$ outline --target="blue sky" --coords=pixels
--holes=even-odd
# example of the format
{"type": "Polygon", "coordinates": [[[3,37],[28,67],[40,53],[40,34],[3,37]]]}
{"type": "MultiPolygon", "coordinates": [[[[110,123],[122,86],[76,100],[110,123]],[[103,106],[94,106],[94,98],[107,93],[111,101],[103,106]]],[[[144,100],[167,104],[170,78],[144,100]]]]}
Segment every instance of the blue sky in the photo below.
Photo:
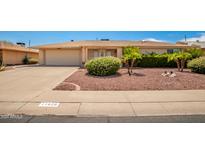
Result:
{"type": "Polygon", "coordinates": [[[205,31],[17,31],[0,31],[0,40],[6,40],[15,43],[20,41],[21,42],[25,42],[27,45],[30,39],[31,43],[31,46],[53,43],[64,42],[72,40],[94,40],[98,39],[107,38],[113,40],[147,40],[160,41],[175,42],[181,40],[183,40],[185,35],[186,35],[188,40],[198,40],[205,41],[205,31]]]}

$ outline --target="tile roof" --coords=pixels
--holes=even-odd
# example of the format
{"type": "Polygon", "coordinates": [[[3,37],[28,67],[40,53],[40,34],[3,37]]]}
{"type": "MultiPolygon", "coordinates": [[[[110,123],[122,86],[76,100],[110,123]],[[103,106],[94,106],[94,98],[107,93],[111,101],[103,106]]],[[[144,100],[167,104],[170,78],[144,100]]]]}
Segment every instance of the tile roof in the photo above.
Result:
{"type": "Polygon", "coordinates": [[[89,47],[120,47],[131,46],[146,47],[160,48],[161,47],[170,48],[174,47],[175,48],[185,48],[189,46],[182,44],[176,44],[164,42],[160,42],[146,41],[121,41],[113,40],[109,41],[93,40],[86,40],[84,41],[78,41],[68,42],[53,44],[44,45],[36,46],[33,48],[43,49],[60,48],[72,48],[89,47]]]}
{"type": "Polygon", "coordinates": [[[37,53],[40,52],[36,49],[29,48],[20,46],[19,45],[11,44],[3,42],[0,41],[0,50],[3,50],[1,49],[5,50],[9,50],[23,52],[28,52],[37,53]]]}

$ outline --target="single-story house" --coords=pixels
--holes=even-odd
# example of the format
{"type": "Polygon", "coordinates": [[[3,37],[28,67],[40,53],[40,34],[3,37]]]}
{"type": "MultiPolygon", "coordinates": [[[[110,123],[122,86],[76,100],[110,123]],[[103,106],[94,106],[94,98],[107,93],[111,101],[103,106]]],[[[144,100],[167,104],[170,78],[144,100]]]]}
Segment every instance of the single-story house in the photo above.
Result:
{"type": "Polygon", "coordinates": [[[5,42],[0,42],[0,62],[3,62],[3,64],[8,65],[23,64],[23,61],[22,61],[25,57],[26,55],[29,58],[33,58],[38,59],[39,53],[40,52],[36,49],[27,48],[20,45],[17,45],[5,42]]]}
{"type": "Polygon", "coordinates": [[[183,49],[188,47],[187,45],[179,44],[175,44],[163,42],[141,41],[122,41],[103,39],[104,40],[100,40],[78,41],[73,41],[73,40],[69,42],[63,43],[44,45],[34,47],[39,49],[39,63],[43,65],[56,65],[77,66],[81,66],[87,61],[91,59],[96,57],[109,56],[122,57],[123,51],[123,47],[130,46],[135,46],[140,48],[141,53],[160,53],[173,52],[173,50],[178,49],[183,49]]]}

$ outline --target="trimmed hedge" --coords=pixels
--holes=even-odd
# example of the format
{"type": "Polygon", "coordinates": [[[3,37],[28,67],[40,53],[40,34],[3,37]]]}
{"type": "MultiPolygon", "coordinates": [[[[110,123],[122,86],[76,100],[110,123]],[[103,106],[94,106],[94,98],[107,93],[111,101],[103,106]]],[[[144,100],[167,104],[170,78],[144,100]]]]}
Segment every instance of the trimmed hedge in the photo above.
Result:
{"type": "Polygon", "coordinates": [[[28,63],[29,64],[37,64],[38,63],[38,59],[33,58],[29,58],[28,63]]]}
{"type": "Polygon", "coordinates": [[[202,57],[194,59],[189,62],[188,62],[187,66],[189,67],[187,68],[190,68],[192,72],[201,73],[201,74],[205,74],[205,57],[202,57]]]}
{"type": "Polygon", "coordinates": [[[117,70],[120,68],[121,64],[121,60],[119,58],[113,57],[109,56],[111,57],[102,57],[93,59],[89,61],[85,64],[85,66],[87,69],[89,74],[97,76],[105,76],[112,75],[116,74],[117,70]]]}
{"type": "Polygon", "coordinates": [[[135,64],[135,66],[142,67],[177,67],[176,64],[176,62],[174,61],[169,61],[168,63],[168,58],[169,54],[153,54],[145,55],[145,53],[142,57],[142,59],[135,64]]]}
{"type": "Polygon", "coordinates": [[[37,64],[38,63],[38,59],[34,58],[32,58],[25,56],[22,61],[23,61],[23,64],[37,64]]]}

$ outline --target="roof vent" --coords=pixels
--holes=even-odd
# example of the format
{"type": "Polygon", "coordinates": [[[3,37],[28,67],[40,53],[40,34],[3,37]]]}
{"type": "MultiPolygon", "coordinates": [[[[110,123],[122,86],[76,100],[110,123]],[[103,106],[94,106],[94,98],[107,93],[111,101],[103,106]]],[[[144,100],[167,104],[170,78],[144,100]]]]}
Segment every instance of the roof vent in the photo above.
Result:
{"type": "Polygon", "coordinates": [[[110,41],[110,39],[101,39],[101,41],[110,41]]]}

